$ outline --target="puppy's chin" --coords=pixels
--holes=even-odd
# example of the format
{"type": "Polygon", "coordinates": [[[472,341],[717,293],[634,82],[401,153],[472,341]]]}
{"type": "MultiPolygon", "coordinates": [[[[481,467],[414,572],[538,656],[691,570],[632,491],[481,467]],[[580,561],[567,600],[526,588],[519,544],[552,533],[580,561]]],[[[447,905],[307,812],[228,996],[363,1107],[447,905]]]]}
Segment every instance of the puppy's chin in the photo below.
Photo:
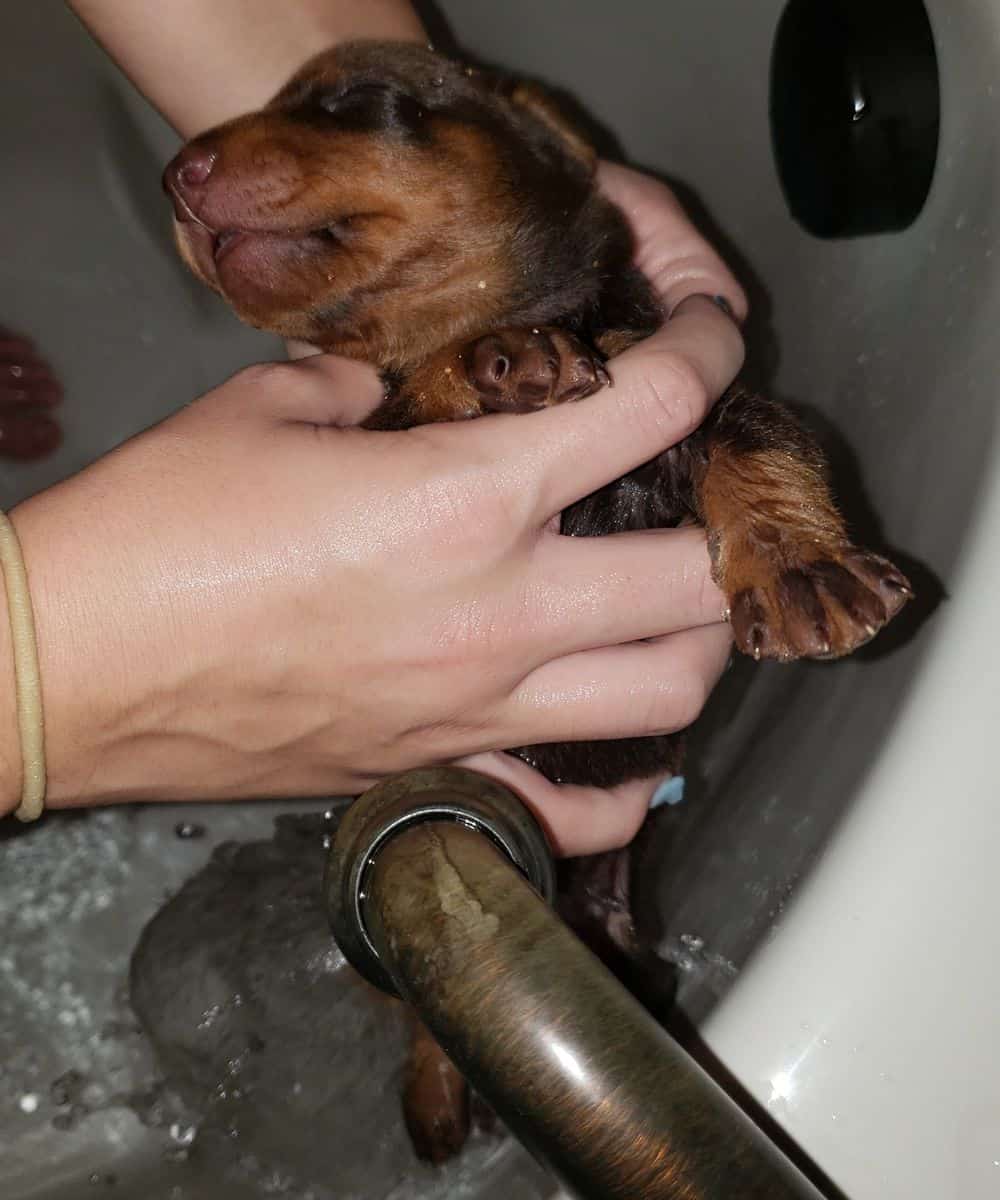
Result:
{"type": "Polygon", "coordinates": [[[220,235],[197,223],[175,221],[174,234],[181,258],[197,278],[227,301],[237,315],[248,324],[284,337],[313,340],[321,331],[310,315],[312,297],[330,293],[334,277],[320,240],[310,234],[285,234],[239,230],[220,235]]]}

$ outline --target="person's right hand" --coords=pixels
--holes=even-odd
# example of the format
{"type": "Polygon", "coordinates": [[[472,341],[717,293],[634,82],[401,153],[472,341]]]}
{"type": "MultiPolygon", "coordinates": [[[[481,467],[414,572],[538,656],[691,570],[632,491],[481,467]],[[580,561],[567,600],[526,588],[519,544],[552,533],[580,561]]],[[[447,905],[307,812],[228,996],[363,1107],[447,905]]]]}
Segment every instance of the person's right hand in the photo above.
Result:
{"type": "MultiPolygon", "coordinates": [[[[39,633],[52,806],[134,799],[200,799],[352,793],[395,771],[538,741],[644,734],[677,729],[695,718],[728,653],[722,599],[709,578],[703,535],[695,528],[579,540],[560,536],[554,519],[564,506],[648,459],[695,428],[738,367],[742,344],[733,324],[707,300],[693,299],[655,339],[659,386],[653,386],[643,360],[617,359],[614,386],[575,406],[386,434],[351,428],[381,396],[369,368],[327,357],[250,369],[76,476],[21,505],[13,513],[27,562],[39,633]]],[[[562,849],[592,848],[575,811],[546,821],[562,849]]],[[[18,784],[13,778],[5,800],[12,809],[18,784]]],[[[8,731],[4,757],[16,762],[8,731]]]]}

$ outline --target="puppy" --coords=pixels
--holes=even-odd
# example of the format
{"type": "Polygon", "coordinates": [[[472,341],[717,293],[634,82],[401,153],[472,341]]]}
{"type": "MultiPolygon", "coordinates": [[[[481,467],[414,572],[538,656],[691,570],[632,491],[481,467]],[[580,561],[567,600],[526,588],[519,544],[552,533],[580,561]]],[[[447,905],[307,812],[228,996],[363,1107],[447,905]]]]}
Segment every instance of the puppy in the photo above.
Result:
{"type": "MultiPolygon", "coordinates": [[[[653,332],[665,320],[654,293],[632,264],[633,244],[624,216],[594,187],[595,154],[541,89],[505,81],[413,44],[358,41],[311,60],[266,107],[195,138],[168,165],[163,179],[174,206],[177,243],[187,265],[249,324],[377,365],[386,383],[385,401],[366,423],[371,429],[394,429],[497,412],[524,412],[585,397],[609,382],[603,361],[653,332]]],[[[674,525],[693,518],[706,527],[715,581],[727,597],[736,647],[757,659],[836,658],[867,642],[911,597],[910,584],[891,563],[852,544],[830,494],[823,459],[809,434],[788,411],[737,383],[725,394],[699,430],[643,467],[572,506],[562,516],[562,531],[575,537],[674,525]]],[[[555,780],[607,786],[677,768],[678,742],[668,736],[529,747],[514,752],[555,780]]],[[[461,1143],[465,1117],[436,1100],[409,1105],[410,1123],[425,1156],[439,1160],[461,1143]]],[[[435,1092],[435,1055],[422,1037],[407,1083],[410,1095],[435,1092]]]]}

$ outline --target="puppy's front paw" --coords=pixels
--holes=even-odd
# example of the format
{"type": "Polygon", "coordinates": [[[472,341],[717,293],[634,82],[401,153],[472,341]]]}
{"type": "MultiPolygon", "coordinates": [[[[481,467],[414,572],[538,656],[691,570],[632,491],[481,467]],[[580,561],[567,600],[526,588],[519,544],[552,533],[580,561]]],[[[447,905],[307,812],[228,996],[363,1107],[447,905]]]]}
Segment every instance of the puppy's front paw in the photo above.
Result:
{"type": "Polygon", "coordinates": [[[478,393],[483,410],[493,412],[526,412],[587,397],[609,383],[610,377],[599,358],[574,336],[555,329],[504,330],[481,337],[466,348],[462,355],[470,382],[478,393]]]}
{"type": "Polygon", "coordinates": [[[886,559],[844,543],[824,548],[807,544],[799,553],[789,555],[787,546],[735,556],[729,573],[730,615],[736,647],[756,659],[836,658],[848,654],[870,640],[914,595],[906,577],[886,559]]]}

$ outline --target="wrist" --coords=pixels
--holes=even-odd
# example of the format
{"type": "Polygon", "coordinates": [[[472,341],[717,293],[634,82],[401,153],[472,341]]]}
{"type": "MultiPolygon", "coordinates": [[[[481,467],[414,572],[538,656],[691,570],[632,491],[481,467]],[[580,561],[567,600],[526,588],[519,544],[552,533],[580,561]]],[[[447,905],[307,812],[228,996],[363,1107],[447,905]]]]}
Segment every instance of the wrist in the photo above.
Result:
{"type": "MultiPolygon", "coordinates": [[[[63,484],[20,505],[9,514],[22,546],[35,621],[42,692],[42,710],[46,733],[47,805],[62,807],[108,799],[101,767],[106,754],[120,734],[126,705],[105,617],[114,610],[108,594],[114,585],[114,571],[100,578],[79,553],[86,543],[101,544],[100,530],[85,532],[64,519],[63,484]]],[[[2,793],[5,812],[18,805],[22,775],[16,717],[6,721],[0,753],[6,762],[12,753],[14,767],[3,775],[12,782],[2,793]],[[8,739],[13,736],[12,749],[8,750],[8,739]]],[[[13,676],[9,623],[4,619],[0,641],[13,697],[13,676]]]]}
{"type": "Polygon", "coordinates": [[[185,138],[266,104],[306,60],[340,42],[360,37],[426,41],[426,32],[408,0],[303,0],[277,5],[271,0],[176,0],[70,0],[73,10],[135,85],[185,138]]]}

